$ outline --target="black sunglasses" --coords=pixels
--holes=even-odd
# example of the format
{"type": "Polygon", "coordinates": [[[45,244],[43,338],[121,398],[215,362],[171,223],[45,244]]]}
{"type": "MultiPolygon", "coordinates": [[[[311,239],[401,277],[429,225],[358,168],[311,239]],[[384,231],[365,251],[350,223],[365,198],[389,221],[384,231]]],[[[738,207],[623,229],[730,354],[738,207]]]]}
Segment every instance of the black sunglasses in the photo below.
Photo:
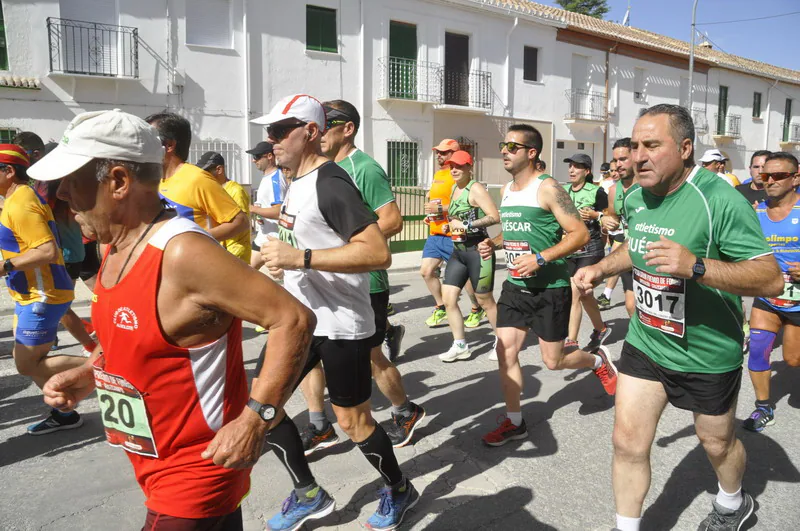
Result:
{"type": "Polygon", "coordinates": [[[499,148],[501,152],[505,148],[508,152],[512,154],[516,153],[520,148],[531,149],[534,147],[531,146],[515,142],[499,142],[499,148]]]}
{"type": "Polygon", "coordinates": [[[268,136],[278,142],[282,140],[295,129],[307,125],[303,122],[298,123],[290,124],[275,124],[267,126],[267,132],[268,136]]]}

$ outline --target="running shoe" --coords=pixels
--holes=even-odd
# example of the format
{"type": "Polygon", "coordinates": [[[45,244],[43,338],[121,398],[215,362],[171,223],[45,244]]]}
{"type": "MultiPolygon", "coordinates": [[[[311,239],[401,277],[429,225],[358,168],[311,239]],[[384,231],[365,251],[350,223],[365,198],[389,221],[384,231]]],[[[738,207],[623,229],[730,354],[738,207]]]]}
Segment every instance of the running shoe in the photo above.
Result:
{"type": "Polygon", "coordinates": [[[754,509],[754,501],[750,494],[742,490],[743,501],[738,510],[731,510],[720,505],[714,500],[712,503],[713,509],[698,527],[698,531],[736,531],[740,530],[744,522],[748,520],[753,513],[754,509]]]}
{"type": "Polygon", "coordinates": [[[481,308],[479,309],[472,308],[471,312],[464,321],[464,326],[467,328],[474,328],[478,327],[486,315],[485,310],[481,308]]]}
{"type": "Polygon", "coordinates": [[[750,416],[743,421],[743,428],[755,432],[759,432],[763,431],[765,427],[769,426],[775,423],[774,414],[774,409],[766,405],[761,405],[756,402],[756,408],[750,416]]]}
{"type": "Polygon", "coordinates": [[[447,320],[447,315],[446,310],[436,307],[433,312],[431,316],[426,320],[426,325],[430,327],[434,327],[439,325],[447,320]]]}
{"type": "Polygon", "coordinates": [[[468,360],[471,356],[471,352],[469,348],[465,342],[465,346],[462,348],[454,344],[451,347],[447,352],[439,355],[439,359],[444,362],[450,363],[459,360],[468,360]]]}
{"type": "Polygon", "coordinates": [[[83,425],[83,421],[80,415],[75,411],[65,414],[59,412],[53,409],[45,419],[37,423],[27,427],[27,433],[34,436],[47,434],[63,430],[68,430],[78,428],[83,425]]]}
{"type": "Polygon", "coordinates": [[[367,521],[366,527],[374,531],[388,531],[396,529],[400,526],[407,511],[416,505],[419,500],[419,494],[409,480],[406,480],[406,484],[403,492],[394,492],[391,487],[386,487],[380,490],[380,499],[377,510],[367,521]]]}
{"type": "Polygon", "coordinates": [[[59,345],[58,336],[56,336],[52,345],[50,349],[51,351],[55,351],[59,349],[59,345]]]}
{"type": "Polygon", "coordinates": [[[394,448],[400,448],[408,444],[413,437],[414,431],[420,422],[425,418],[426,414],[424,408],[412,402],[410,402],[412,412],[410,416],[403,416],[392,413],[392,426],[388,431],[388,435],[394,448]]]}
{"type": "Polygon", "coordinates": [[[485,445],[494,447],[501,446],[511,441],[524,439],[528,437],[525,421],[523,419],[519,426],[515,426],[507,417],[497,429],[481,437],[485,445]]]}
{"type": "Polygon", "coordinates": [[[590,336],[590,340],[585,349],[590,352],[597,350],[610,335],[612,330],[610,326],[606,326],[601,330],[594,329],[590,336]]]}
{"type": "Polygon", "coordinates": [[[396,312],[392,304],[387,302],[386,315],[389,316],[395,315],[396,312]]]}
{"type": "Polygon", "coordinates": [[[605,310],[610,308],[611,304],[611,302],[609,298],[604,295],[606,294],[601,294],[597,299],[598,307],[599,305],[600,310],[605,310]]]}
{"type": "Polygon", "coordinates": [[[744,337],[743,348],[743,354],[747,354],[749,350],[750,336],[750,325],[746,321],[743,325],[743,333],[744,337]]]}
{"type": "Polygon", "coordinates": [[[326,430],[318,431],[313,424],[309,424],[301,434],[301,439],[303,443],[304,454],[308,456],[317,451],[334,445],[339,442],[339,438],[332,424],[329,422],[326,430]]]}
{"type": "Polygon", "coordinates": [[[388,328],[384,342],[388,355],[390,361],[394,362],[400,353],[401,345],[405,332],[405,325],[395,325],[388,328]]]}
{"type": "Polygon", "coordinates": [[[579,343],[575,340],[567,338],[564,343],[564,347],[563,347],[565,352],[568,350],[574,349],[578,349],[579,347],[579,343]]]}
{"type": "Polygon", "coordinates": [[[498,361],[498,358],[496,349],[498,341],[499,340],[495,337],[492,349],[488,357],[489,361],[498,361]]]}
{"type": "Polygon", "coordinates": [[[256,326],[254,330],[255,330],[255,332],[259,334],[268,333],[268,330],[265,328],[261,326],[256,326]]]}
{"type": "Polygon", "coordinates": [[[617,382],[617,371],[615,366],[611,360],[610,360],[608,351],[606,347],[600,346],[597,351],[596,354],[601,357],[602,363],[600,367],[593,370],[594,374],[598,377],[608,395],[615,395],[617,382]]]}
{"type": "Polygon", "coordinates": [[[322,518],[332,513],[335,508],[335,501],[322,487],[317,487],[308,494],[314,493],[313,497],[308,495],[306,500],[300,500],[294,490],[282,504],[281,511],[270,519],[267,523],[267,531],[294,531],[300,529],[305,522],[309,520],[322,518]]]}

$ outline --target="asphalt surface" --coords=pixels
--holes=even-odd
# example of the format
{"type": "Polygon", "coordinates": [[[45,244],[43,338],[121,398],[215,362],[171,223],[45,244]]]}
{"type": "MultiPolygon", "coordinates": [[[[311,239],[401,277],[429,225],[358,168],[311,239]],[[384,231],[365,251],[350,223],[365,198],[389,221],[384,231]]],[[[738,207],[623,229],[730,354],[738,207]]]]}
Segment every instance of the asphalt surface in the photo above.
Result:
{"type": "MultiPolygon", "coordinates": [[[[532,336],[522,356],[525,381],[523,412],[530,438],[498,448],[485,448],[479,437],[494,428],[503,410],[495,363],[487,359],[493,340],[487,323],[466,333],[475,355],[467,361],[444,365],[436,356],[449,348],[451,337],[447,326],[431,329],[424,325],[433,303],[418,275],[405,269],[391,275],[395,324],[405,324],[407,331],[399,364],[409,396],[427,409],[428,416],[414,438],[414,444],[396,451],[401,465],[423,497],[408,517],[403,529],[609,530],[615,522],[610,478],[613,399],[606,396],[598,380],[588,371],[549,372],[542,363],[532,336]]],[[[143,498],[124,452],[106,445],[94,395],[79,407],[86,424],[80,429],[38,437],[27,436],[24,428],[47,412],[37,388],[27,378],[17,375],[12,361],[11,308],[7,301],[0,310],[0,475],[3,493],[0,497],[0,529],[116,530],[141,529],[145,513],[143,498]]],[[[798,435],[800,427],[800,372],[784,365],[779,347],[773,354],[773,397],[778,401],[776,423],[760,435],[738,430],[749,455],[745,487],[757,499],[757,515],[742,529],[800,530],[798,435]]],[[[695,529],[708,512],[717,486],[712,470],[694,434],[691,414],[668,407],[661,421],[652,453],[653,483],[647,499],[642,530],[695,529]]],[[[305,528],[360,529],[377,507],[378,474],[340,430],[343,443],[311,456],[313,473],[337,501],[336,513],[305,528]]],[[[252,492],[243,504],[246,530],[260,530],[292,489],[289,477],[272,453],[265,454],[252,472],[252,492]]],[[[618,357],[628,320],[618,290],[605,317],[614,331],[607,342],[614,358],[618,357]]],[[[247,324],[244,347],[247,371],[252,377],[256,357],[265,339],[247,324]]],[[[741,420],[750,414],[754,397],[748,377],[744,376],[737,417],[741,420]]],[[[287,407],[300,426],[308,422],[304,404],[298,392],[287,407]]],[[[389,403],[375,389],[372,407],[381,423],[390,417],[389,403]]],[[[81,350],[65,332],[60,332],[64,352],[76,354],[81,350]]],[[[82,316],[89,315],[85,291],[75,310],[82,316]]],[[[589,325],[585,316],[581,343],[588,341],[589,325]]],[[[462,310],[469,311],[468,299],[462,297],[462,310]]]]}

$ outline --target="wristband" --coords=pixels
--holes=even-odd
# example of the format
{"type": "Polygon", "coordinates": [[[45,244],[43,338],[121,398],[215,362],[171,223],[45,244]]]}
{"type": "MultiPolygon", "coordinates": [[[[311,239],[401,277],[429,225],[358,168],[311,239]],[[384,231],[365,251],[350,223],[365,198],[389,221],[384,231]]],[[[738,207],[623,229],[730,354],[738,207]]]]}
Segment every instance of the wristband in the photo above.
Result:
{"type": "Polygon", "coordinates": [[[311,262],[312,250],[307,248],[304,252],[304,269],[311,269],[311,262]]]}

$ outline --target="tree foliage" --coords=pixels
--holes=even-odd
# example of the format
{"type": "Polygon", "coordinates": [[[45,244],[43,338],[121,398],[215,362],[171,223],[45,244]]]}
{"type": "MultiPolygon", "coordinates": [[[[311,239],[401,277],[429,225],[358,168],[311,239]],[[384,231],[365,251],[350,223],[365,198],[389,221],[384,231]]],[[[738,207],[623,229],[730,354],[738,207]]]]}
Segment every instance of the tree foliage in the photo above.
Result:
{"type": "Polygon", "coordinates": [[[611,10],[607,3],[607,0],[556,0],[556,3],[565,10],[582,14],[601,19],[611,10]]]}

